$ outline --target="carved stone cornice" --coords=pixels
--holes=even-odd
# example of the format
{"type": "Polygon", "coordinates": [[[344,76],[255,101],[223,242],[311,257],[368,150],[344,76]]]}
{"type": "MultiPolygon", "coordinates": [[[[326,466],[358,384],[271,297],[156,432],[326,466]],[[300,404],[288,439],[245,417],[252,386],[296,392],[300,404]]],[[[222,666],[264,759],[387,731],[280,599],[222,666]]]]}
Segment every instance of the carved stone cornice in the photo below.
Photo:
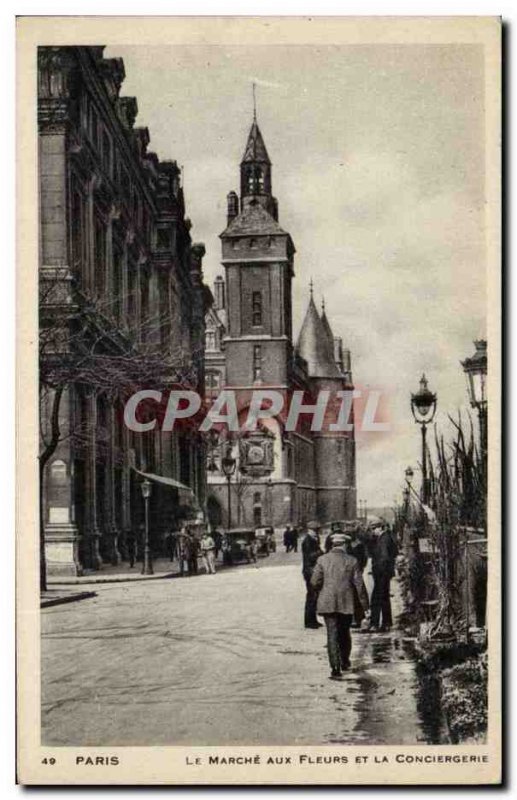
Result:
{"type": "Polygon", "coordinates": [[[57,98],[47,98],[38,100],[38,128],[40,133],[65,133],[71,122],[71,113],[70,115],[71,104],[70,100],[57,98]]]}
{"type": "Polygon", "coordinates": [[[38,99],[60,99],[71,98],[76,91],[79,72],[77,60],[74,47],[38,47],[38,99]]]}

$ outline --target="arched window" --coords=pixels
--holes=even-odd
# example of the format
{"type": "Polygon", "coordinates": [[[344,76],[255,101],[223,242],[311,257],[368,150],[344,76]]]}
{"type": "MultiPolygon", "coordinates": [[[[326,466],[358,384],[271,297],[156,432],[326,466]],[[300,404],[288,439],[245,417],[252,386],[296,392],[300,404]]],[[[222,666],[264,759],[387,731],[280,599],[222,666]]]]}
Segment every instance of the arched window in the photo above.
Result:
{"type": "Polygon", "coordinates": [[[255,181],[254,176],[254,171],[252,167],[249,167],[246,173],[246,180],[248,192],[249,194],[253,194],[254,192],[255,181]]]}

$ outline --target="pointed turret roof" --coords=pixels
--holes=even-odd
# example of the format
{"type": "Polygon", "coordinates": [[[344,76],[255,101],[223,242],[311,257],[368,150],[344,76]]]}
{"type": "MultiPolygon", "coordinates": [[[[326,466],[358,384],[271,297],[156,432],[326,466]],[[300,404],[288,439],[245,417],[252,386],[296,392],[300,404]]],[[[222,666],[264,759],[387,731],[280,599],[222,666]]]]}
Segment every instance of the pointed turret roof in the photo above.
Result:
{"type": "Polygon", "coordinates": [[[340,373],[334,361],[333,350],[330,346],[327,330],[325,328],[316,308],[311,291],[309,303],[298,339],[297,346],[297,351],[307,362],[310,377],[338,377],[340,373]]]}
{"type": "Polygon", "coordinates": [[[257,123],[256,118],[254,118],[248,138],[244,154],[241,163],[252,162],[263,162],[271,164],[265,145],[263,138],[257,123]]]}
{"type": "Polygon", "coordinates": [[[325,304],[323,299],[322,303],[321,322],[327,336],[332,353],[334,353],[334,335],[326,314],[325,309],[325,304]]]}

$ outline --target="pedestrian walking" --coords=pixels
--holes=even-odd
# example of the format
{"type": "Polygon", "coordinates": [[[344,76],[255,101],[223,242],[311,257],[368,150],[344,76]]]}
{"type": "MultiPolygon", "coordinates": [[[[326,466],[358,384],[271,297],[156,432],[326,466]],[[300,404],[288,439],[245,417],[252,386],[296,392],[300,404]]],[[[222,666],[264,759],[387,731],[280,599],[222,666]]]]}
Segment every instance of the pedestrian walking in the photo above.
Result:
{"type": "Polygon", "coordinates": [[[198,572],[198,570],[199,541],[195,534],[189,534],[189,547],[188,570],[188,575],[196,575],[198,572]]]}
{"type": "MultiPolygon", "coordinates": [[[[347,550],[350,555],[356,558],[361,575],[362,575],[366,566],[368,558],[368,553],[365,543],[359,537],[360,528],[354,528],[350,533],[350,540],[347,546],[347,550]]],[[[357,591],[354,586],[354,618],[352,624],[353,628],[360,628],[364,618],[364,610],[357,591]]]]}
{"type": "Polygon", "coordinates": [[[384,524],[374,529],[371,546],[372,564],[372,572],[374,583],[371,601],[371,616],[369,630],[371,632],[379,631],[384,632],[389,631],[392,626],[392,614],[390,596],[390,582],[395,573],[395,560],[398,553],[398,547],[388,525],[384,524]]]}
{"type": "Polygon", "coordinates": [[[291,530],[289,525],[286,526],[283,536],[283,543],[285,548],[285,552],[289,554],[291,547],[291,530]]]}
{"type": "Polygon", "coordinates": [[[303,561],[302,574],[306,584],[306,596],[304,614],[304,620],[305,628],[318,628],[323,626],[317,620],[316,612],[317,594],[311,582],[311,577],[317,561],[322,552],[320,544],[319,533],[320,525],[317,520],[309,522],[306,534],[303,539],[301,547],[303,561]]]}
{"type": "Polygon", "coordinates": [[[220,531],[216,528],[213,533],[213,537],[215,546],[215,559],[217,559],[222,548],[223,544],[223,537],[220,531]]]}
{"type": "Polygon", "coordinates": [[[324,618],[327,630],[327,648],[331,672],[330,679],[341,680],[342,672],[350,667],[350,656],[352,644],[350,631],[354,610],[354,587],[357,592],[365,613],[368,612],[369,602],[367,593],[357,560],[346,552],[346,545],[350,538],[345,534],[337,533],[332,536],[332,550],[318,558],[310,582],[317,595],[317,613],[324,618]]]}
{"type": "Polygon", "coordinates": [[[174,561],[177,556],[177,534],[173,531],[169,531],[166,535],[165,539],[166,543],[167,554],[171,562],[174,561]]]}
{"type": "Polygon", "coordinates": [[[298,552],[299,534],[298,530],[295,526],[292,530],[291,534],[292,546],[293,551],[296,553],[298,552]]]}
{"type": "Polygon", "coordinates": [[[216,573],[215,564],[215,551],[216,549],[214,539],[206,532],[202,537],[200,543],[200,548],[203,562],[205,569],[207,575],[216,573]]]}

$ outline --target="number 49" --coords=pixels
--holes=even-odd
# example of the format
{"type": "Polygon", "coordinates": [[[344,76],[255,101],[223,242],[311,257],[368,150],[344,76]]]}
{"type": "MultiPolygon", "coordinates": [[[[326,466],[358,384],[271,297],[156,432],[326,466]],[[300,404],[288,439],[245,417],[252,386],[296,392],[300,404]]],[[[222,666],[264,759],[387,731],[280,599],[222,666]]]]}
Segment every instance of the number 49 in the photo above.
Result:
{"type": "Polygon", "coordinates": [[[53,757],[47,758],[46,757],[42,759],[42,764],[55,765],[56,761],[57,760],[53,757]]]}

